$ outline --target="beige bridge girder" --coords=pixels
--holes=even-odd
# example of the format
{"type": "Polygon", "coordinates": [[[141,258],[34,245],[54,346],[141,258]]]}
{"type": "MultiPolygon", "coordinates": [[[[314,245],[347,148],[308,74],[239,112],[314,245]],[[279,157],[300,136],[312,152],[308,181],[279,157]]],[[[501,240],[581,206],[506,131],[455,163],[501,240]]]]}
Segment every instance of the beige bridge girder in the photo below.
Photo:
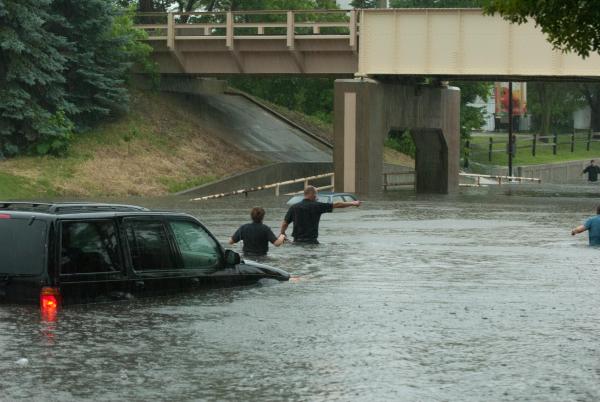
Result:
{"type": "Polygon", "coordinates": [[[574,54],[566,54],[553,49],[539,28],[532,23],[517,25],[509,23],[498,16],[485,16],[480,9],[371,9],[363,10],[228,12],[220,13],[142,13],[139,18],[152,22],[136,25],[147,32],[161,73],[172,74],[215,75],[232,74],[281,74],[351,76],[378,76],[382,75],[458,77],[494,79],[600,79],[600,55],[592,54],[586,60],[574,54]]]}

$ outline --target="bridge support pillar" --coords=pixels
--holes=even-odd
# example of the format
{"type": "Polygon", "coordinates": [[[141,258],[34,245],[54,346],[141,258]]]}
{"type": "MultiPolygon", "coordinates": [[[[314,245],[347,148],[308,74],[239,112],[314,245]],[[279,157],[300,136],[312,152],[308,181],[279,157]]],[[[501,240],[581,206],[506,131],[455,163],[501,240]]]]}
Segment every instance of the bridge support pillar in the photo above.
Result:
{"type": "Polygon", "coordinates": [[[440,86],[431,86],[378,81],[370,79],[335,80],[334,111],[334,166],[336,191],[355,192],[361,194],[376,194],[382,191],[383,145],[390,130],[410,130],[416,146],[416,193],[449,193],[458,189],[460,134],[459,125],[460,103],[460,91],[456,88],[440,86]]]}

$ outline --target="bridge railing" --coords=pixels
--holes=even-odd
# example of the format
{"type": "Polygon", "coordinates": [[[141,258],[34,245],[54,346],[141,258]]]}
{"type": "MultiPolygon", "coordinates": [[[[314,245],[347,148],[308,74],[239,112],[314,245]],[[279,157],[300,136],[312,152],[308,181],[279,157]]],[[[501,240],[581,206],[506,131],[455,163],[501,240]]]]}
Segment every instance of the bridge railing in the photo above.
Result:
{"type": "Polygon", "coordinates": [[[186,40],[225,40],[227,47],[233,47],[234,40],[255,39],[285,39],[288,47],[293,48],[296,39],[347,39],[351,48],[356,50],[359,23],[357,10],[323,10],[269,11],[260,11],[200,12],[137,13],[136,18],[136,27],[145,31],[150,41],[166,41],[168,47],[174,48],[175,41],[186,40]]]}

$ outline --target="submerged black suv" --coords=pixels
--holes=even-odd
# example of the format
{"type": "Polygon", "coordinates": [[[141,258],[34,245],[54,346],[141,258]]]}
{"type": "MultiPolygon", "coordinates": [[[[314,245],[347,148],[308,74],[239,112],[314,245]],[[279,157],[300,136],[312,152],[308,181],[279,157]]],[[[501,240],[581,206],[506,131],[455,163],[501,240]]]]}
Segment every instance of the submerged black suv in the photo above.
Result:
{"type": "Polygon", "coordinates": [[[75,203],[48,204],[44,203],[0,202],[0,302],[41,303],[42,307],[56,307],[60,303],[81,303],[177,292],[188,289],[207,287],[224,287],[251,284],[263,278],[271,278],[282,281],[289,280],[289,274],[279,269],[248,261],[241,261],[239,254],[229,250],[224,250],[215,238],[197,219],[184,213],[158,212],[131,205],[75,203]]]}

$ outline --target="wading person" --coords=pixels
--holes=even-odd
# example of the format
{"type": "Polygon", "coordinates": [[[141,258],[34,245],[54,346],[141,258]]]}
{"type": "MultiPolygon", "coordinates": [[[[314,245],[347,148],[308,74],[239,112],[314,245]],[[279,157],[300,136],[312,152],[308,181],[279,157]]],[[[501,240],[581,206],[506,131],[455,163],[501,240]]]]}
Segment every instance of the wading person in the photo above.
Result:
{"type": "Polygon", "coordinates": [[[594,160],[591,160],[589,165],[583,170],[581,174],[586,174],[587,172],[589,182],[597,182],[598,178],[598,174],[600,173],[600,167],[596,165],[594,160]]]}
{"type": "Polygon", "coordinates": [[[317,189],[313,186],[308,186],[304,191],[304,199],[300,202],[290,207],[282,223],[280,234],[284,236],[289,224],[293,223],[293,230],[292,235],[295,243],[318,244],[318,230],[321,214],[331,212],[335,208],[345,208],[354,206],[358,207],[361,203],[360,201],[328,203],[317,202],[317,189]]]}
{"type": "Polygon", "coordinates": [[[262,223],[265,215],[265,210],[260,207],[256,207],[251,210],[251,215],[252,223],[245,224],[239,227],[230,239],[228,244],[234,244],[243,240],[243,251],[245,255],[259,256],[266,255],[269,247],[268,244],[271,243],[277,247],[284,243],[285,239],[285,235],[275,236],[271,229],[266,225],[262,223]]]}
{"type": "Polygon", "coordinates": [[[589,246],[600,246],[600,206],[599,204],[596,210],[597,215],[588,219],[585,223],[573,229],[571,233],[573,236],[584,231],[588,231],[589,239],[589,246]]]}

